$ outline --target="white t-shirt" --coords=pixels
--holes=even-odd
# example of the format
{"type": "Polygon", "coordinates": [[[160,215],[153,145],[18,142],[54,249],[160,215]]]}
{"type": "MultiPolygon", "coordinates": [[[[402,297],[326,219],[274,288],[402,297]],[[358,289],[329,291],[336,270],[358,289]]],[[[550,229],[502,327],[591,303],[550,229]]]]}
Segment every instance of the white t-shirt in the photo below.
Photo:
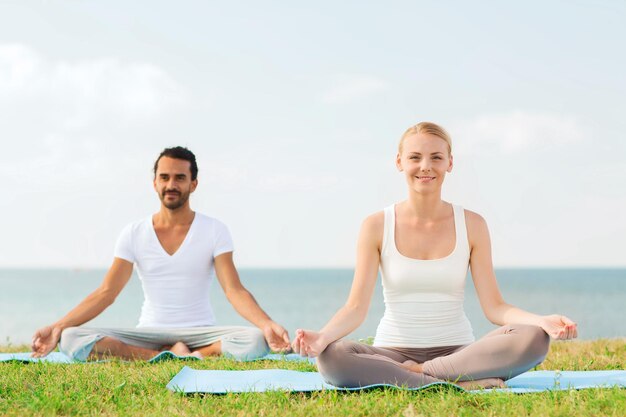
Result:
{"type": "Polygon", "coordinates": [[[227,227],[216,219],[197,213],[184,240],[174,255],[169,255],[164,249],[158,239],[152,223],[152,216],[126,226],[119,237],[115,247],[114,256],[135,263],[144,293],[144,301],[139,322],[137,327],[193,327],[215,325],[215,318],[210,303],[210,285],[214,275],[214,258],[224,253],[233,251],[233,243],[227,227]]]}

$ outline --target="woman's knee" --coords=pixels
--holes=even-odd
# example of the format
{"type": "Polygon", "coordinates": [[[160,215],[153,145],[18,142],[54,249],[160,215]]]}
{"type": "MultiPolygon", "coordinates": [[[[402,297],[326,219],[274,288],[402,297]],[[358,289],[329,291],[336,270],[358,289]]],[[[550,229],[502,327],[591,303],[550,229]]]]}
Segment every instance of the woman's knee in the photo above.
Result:
{"type": "Polygon", "coordinates": [[[528,326],[531,328],[529,329],[530,337],[529,335],[530,343],[529,349],[541,362],[546,357],[549,350],[550,341],[550,337],[541,327],[537,326],[528,326]]]}
{"type": "Polygon", "coordinates": [[[317,367],[326,382],[338,386],[350,386],[346,373],[344,369],[346,356],[350,350],[350,344],[353,342],[342,340],[341,340],[330,343],[317,357],[317,367]]]}
{"type": "Polygon", "coordinates": [[[324,351],[321,352],[317,359],[318,365],[322,364],[326,366],[331,366],[335,367],[339,363],[346,357],[344,356],[354,351],[356,343],[348,340],[339,340],[334,342],[333,342],[326,347],[324,351]]]}
{"type": "Polygon", "coordinates": [[[323,352],[317,357],[317,366],[319,371],[324,378],[326,382],[336,386],[347,387],[358,386],[358,383],[354,381],[354,374],[358,370],[354,369],[355,364],[352,359],[355,353],[360,352],[359,343],[347,340],[340,340],[329,344],[323,352]]]}
{"type": "Polygon", "coordinates": [[[534,362],[537,364],[543,361],[548,352],[550,343],[550,337],[541,327],[533,325],[518,325],[518,330],[523,336],[522,341],[517,341],[516,345],[528,359],[534,362]]]}

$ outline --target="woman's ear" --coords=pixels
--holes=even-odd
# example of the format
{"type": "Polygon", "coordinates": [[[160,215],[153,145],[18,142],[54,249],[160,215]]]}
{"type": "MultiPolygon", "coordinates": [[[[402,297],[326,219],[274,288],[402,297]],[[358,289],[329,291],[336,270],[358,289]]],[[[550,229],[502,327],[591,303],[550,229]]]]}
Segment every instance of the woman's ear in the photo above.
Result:
{"type": "Polygon", "coordinates": [[[449,167],[447,168],[447,172],[451,172],[453,168],[453,157],[451,154],[449,157],[449,167]]]}
{"type": "Polygon", "coordinates": [[[402,172],[403,170],[402,164],[401,161],[401,156],[399,152],[396,157],[396,166],[399,172],[402,172]]]}

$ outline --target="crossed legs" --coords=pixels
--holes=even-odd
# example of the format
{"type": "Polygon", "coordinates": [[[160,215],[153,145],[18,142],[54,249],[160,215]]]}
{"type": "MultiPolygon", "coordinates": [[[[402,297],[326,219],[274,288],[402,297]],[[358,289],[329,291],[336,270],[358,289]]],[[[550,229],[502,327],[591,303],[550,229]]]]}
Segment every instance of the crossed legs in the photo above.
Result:
{"type": "Polygon", "coordinates": [[[168,328],[97,329],[80,327],[67,328],[63,331],[59,347],[61,351],[71,358],[78,360],[85,360],[91,356],[97,358],[103,355],[109,355],[126,359],[150,359],[163,350],[169,350],[179,355],[192,355],[200,357],[223,354],[236,359],[247,360],[263,356],[267,354],[269,350],[261,331],[255,328],[238,326],[212,326],[208,327],[172,329],[168,328]]]}
{"type": "Polygon", "coordinates": [[[509,325],[498,328],[472,344],[429,348],[389,348],[375,347],[343,340],[330,344],[318,359],[318,367],[321,373],[328,382],[334,385],[346,387],[356,387],[384,383],[412,387],[419,387],[433,382],[450,381],[466,387],[482,386],[486,387],[499,386],[503,380],[509,379],[539,364],[546,356],[549,345],[549,336],[538,326],[518,325],[509,325]]]}
{"type": "Polygon", "coordinates": [[[152,358],[162,351],[169,351],[179,356],[194,356],[202,360],[206,356],[216,356],[221,354],[221,342],[219,341],[207,346],[200,347],[192,352],[187,345],[182,342],[177,342],[172,345],[167,345],[163,346],[158,350],[149,349],[125,343],[113,337],[104,337],[95,343],[88,357],[89,360],[101,359],[105,357],[114,357],[129,360],[148,360],[152,358]]]}

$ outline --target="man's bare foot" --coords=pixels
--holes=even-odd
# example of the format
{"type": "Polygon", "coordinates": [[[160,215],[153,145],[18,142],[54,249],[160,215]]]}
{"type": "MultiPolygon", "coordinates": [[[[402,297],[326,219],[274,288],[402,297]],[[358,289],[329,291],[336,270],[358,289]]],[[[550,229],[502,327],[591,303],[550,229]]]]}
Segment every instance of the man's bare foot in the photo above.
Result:
{"type": "Polygon", "coordinates": [[[422,365],[416,362],[411,360],[408,360],[399,365],[401,365],[404,368],[410,371],[418,373],[423,373],[422,365]]]}
{"type": "Polygon", "coordinates": [[[171,346],[172,347],[166,348],[164,346],[164,350],[168,350],[177,355],[178,356],[190,356],[192,352],[191,351],[183,342],[178,342],[171,346]]]}
{"type": "Polygon", "coordinates": [[[456,384],[467,390],[487,389],[492,388],[507,388],[503,380],[498,378],[486,378],[482,379],[470,381],[463,381],[453,382],[456,384]]]}
{"type": "Polygon", "coordinates": [[[201,360],[205,358],[204,357],[200,351],[196,350],[189,354],[189,356],[193,356],[196,357],[201,360]]]}

